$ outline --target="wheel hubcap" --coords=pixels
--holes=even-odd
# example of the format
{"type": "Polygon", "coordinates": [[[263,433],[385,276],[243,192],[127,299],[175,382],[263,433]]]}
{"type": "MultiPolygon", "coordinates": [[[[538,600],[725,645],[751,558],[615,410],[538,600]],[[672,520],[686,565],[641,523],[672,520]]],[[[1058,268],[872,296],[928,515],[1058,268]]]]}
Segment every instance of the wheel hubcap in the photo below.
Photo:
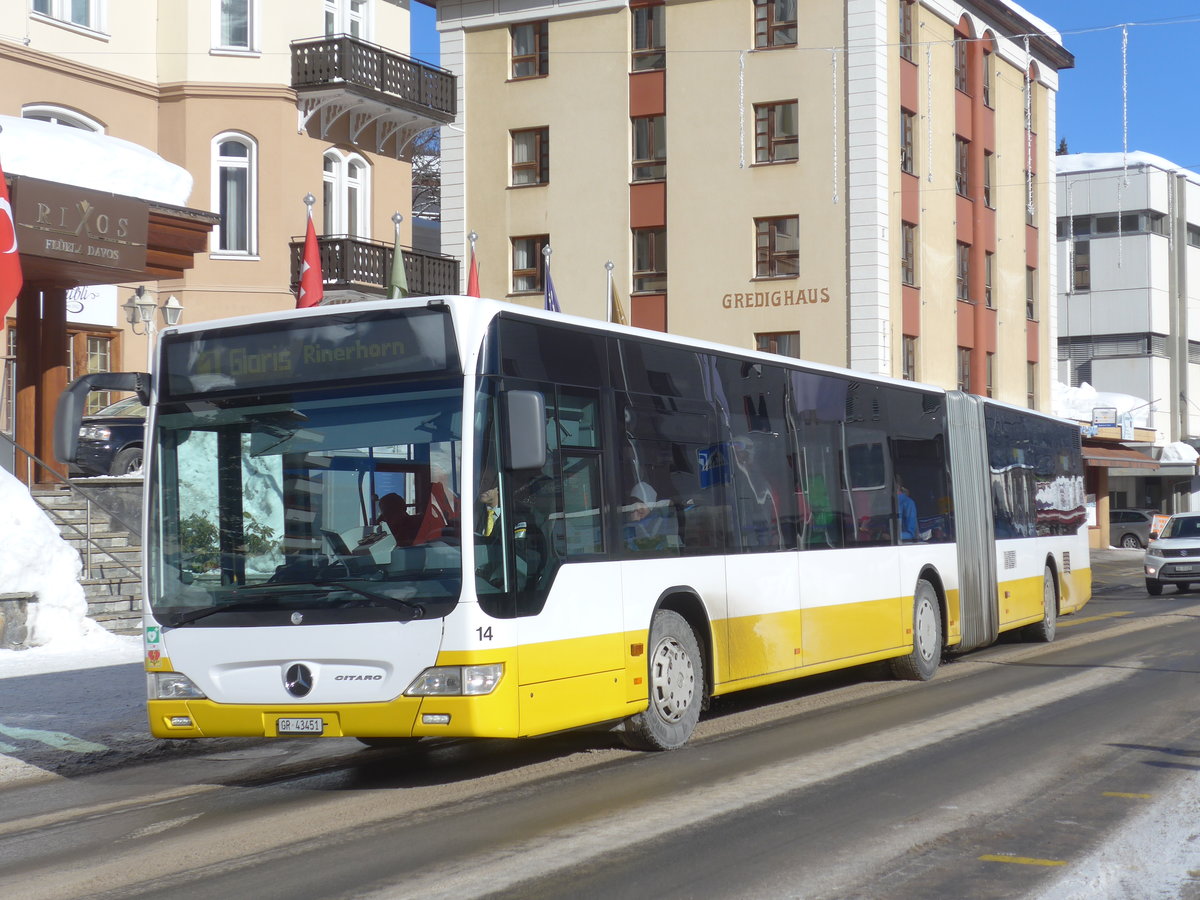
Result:
{"type": "Polygon", "coordinates": [[[671,723],[679,721],[690,707],[695,693],[695,678],[692,660],[681,644],[672,638],[663,638],[655,649],[652,664],[652,695],[655,708],[664,721],[671,723]]]}
{"type": "Polygon", "coordinates": [[[936,619],[930,601],[925,598],[919,598],[915,624],[915,638],[918,651],[923,659],[928,660],[932,658],[936,641],[936,619]]]}

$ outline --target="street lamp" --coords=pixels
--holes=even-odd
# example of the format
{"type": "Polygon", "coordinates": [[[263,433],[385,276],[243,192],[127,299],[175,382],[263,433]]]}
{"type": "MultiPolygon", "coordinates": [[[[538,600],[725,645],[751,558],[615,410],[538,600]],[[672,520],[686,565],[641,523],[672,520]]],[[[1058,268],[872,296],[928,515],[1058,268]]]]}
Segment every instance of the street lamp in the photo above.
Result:
{"type": "Polygon", "coordinates": [[[158,329],[156,323],[155,310],[160,311],[163,320],[168,327],[178,325],[181,319],[184,308],[173,294],[159,307],[153,298],[146,295],[144,285],[139,285],[136,290],[122,306],[125,311],[126,319],[134,334],[145,334],[147,338],[147,372],[152,371],[154,354],[158,329]],[[140,323],[143,327],[143,331],[137,330],[140,323]]]}

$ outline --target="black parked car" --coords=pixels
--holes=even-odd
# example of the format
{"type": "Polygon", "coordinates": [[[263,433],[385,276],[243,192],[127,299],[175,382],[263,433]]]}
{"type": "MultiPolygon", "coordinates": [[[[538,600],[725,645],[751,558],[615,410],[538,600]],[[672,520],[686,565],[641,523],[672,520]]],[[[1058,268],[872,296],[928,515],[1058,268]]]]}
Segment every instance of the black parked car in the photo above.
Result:
{"type": "Polygon", "coordinates": [[[142,469],[146,408],[135,396],[115,402],[95,414],[83,417],[79,435],[79,446],[77,456],[77,468],[85,475],[127,475],[142,469]]]}

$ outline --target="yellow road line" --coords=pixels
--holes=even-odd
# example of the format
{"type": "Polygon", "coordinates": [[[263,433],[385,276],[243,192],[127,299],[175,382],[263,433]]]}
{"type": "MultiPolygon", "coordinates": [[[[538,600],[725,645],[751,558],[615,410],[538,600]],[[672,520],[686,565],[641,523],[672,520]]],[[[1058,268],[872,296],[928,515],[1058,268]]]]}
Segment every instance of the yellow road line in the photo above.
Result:
{"type": "Polygon", "coordinates": [[[1132,615],[1133,611],[1122,611],[1081,618],[1069,617],[1062,619],[1058,622],[1059,627],[1066,627],[1104,620],[1109,618],[1122,617],[1132,615]]]}
{"type": "Polygon", "coordinates": [[[978,858],[982,861],[999,862],[1015,864],[1049,867],[1065,866],[1067,861],[1000,855],[985,854],[978,858]]]}
{"type": "Polygon", "coordinates": [[[1108,791],[1106,792],[1102,792],[1102,796],[1131,799],[1151,799],[1153,795],[1146,793],[1138,793],[1116,792],[1108,791]]]}

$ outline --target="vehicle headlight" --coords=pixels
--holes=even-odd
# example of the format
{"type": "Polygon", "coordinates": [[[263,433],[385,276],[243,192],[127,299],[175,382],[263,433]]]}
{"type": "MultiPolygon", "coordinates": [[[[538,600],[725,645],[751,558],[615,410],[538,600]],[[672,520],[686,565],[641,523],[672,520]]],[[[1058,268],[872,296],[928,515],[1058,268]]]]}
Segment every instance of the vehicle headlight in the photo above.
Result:
{"type": "Polygon", "coordinates": [[[81,439],[97,441],[106,441],[110,440],[112,433],[110,428],[102,426],[86,425],[80,428],[79,435],[81,439]]]}
{"type": "Polygon", "coordinates": [[[427,668],[409,685],[405,692],[406,696],[464,696],[489,694],[495,690],[503,675],[504,664],[496,664],[461,666],[440,666],[427,668]]]}
{"type": "Polygon", "coordinates": [[[148,697],[153,700],[205,699],[206,695],[186,676],[180,673],[172,672],[162,672],[158,673],[148,673],[147,678],[148,697]]]}

